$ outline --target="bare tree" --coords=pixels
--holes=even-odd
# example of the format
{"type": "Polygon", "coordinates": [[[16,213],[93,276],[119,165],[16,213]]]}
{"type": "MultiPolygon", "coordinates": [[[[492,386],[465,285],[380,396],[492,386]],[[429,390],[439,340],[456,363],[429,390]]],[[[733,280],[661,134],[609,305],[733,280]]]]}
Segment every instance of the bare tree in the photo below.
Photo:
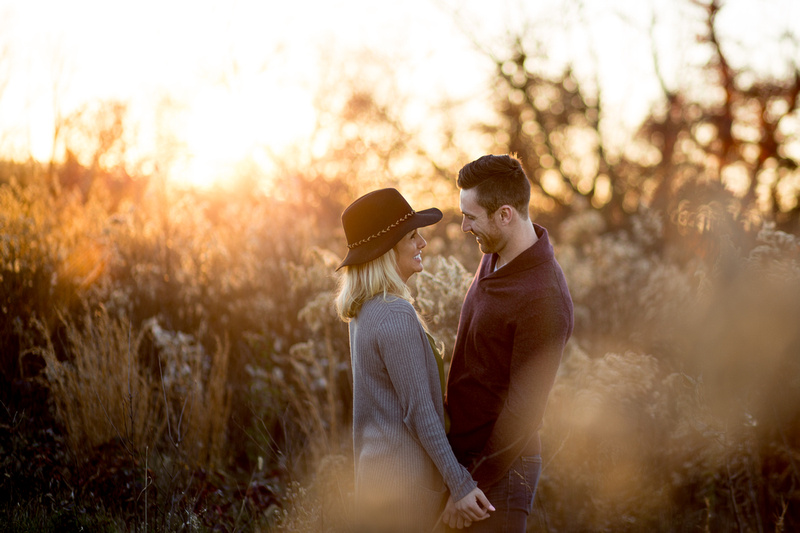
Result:
{"type": "MultiPolygon", "coordinates": [[[[718,199],[727,211],[735,213],[734,219],[747,227],[765,217],[773,219],[785,229],[797,232],[800,212],[796,199],[799,190],[785,186],[797,170],[799,161],[787,148],[799,141],[791,122],[799,110],[800,66],[796,63],[786,66],[791,74],[784,78],[765,78],[747,68],[732,66],[717,27],[717,16],[725,5],[719,0],[690,0],[703,24],[703,32],[698,35],[698,45],[710,49],[711,59],[701,70],[707,94],[719,96],[705,100],[691,99],[686,90],[664,91],[663,109],[650,115],[639,130],[637,137],[660,150],[660,163],[641,169],[656,184],[648,205],[673,215],[689,206],[696,210],[702,202],[718,199]]],[[[709,220],[691,216],[680,218],[700,225],[699,230],[708,229],[709,220]]],[[[725,215],[717,211],[712,218],[720,218],[725,215]]],[[[786,39],[797,40],[793,35],[786,39]]]]}
{"type": "MultiPolygon", "coordinates": [[[[518,153],[531,179],[534,191],[533,207],[541,219],[556,222],[589,203],[599,210],[612,228],[626,225],[629,217],[643,207],[657,210],[666,221],[679,222],[682,231],[705,232],[722,220],[751,227],[764,217],[776,219],[783,227],[797,230],[800,211],[796,198],[798,191],[788,185],[797,172],[798,158],[788,147],[798,142],[796,127],[800,73],[797,62],[788,66],[792,74],[784,78],[767,78],[747,67],[733,68],[717,28],[717,16],[724,7],[720,0],[686,0],[702,29],[692,47],[706,47],[712,59],[698,68],[690,83],[701,85],[702,91],[683,86],[670,89],[664,79],[654,44],[653,63],[663,95],[630,141],[632,149],[610,154],[602,125],[605,111],[601,85],[578,77],[569,63],[556,76],[534,66],[547,62],[548,48],[523,30],[508,34],[508,45],[502,53],[494,52],[475,40],[478,48],[495,66],[494,97],[497,122],[481,126],[498,141],[493,150],[518,153]]],[[[796,44],[797,37],[789,34],[781,38],[796,44]]]]}

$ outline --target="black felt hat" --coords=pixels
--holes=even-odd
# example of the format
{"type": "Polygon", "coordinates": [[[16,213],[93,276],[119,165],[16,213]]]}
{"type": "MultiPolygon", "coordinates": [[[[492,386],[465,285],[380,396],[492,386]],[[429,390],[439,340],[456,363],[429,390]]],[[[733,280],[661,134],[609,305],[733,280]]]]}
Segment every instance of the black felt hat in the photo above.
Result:
{"type": "Polygon", "coordinates": [[[371,192],[355,200],[342,214],[342,222],[349,250],[347,255],[337,269],[350,265],[363,264],[379,257],[395,246],[403,236],[414,229],[434,224],[442,219],[442,212],[436,208],[431,208],[421,211],[414,211],[397,189],[387,188],[371,192]]]}

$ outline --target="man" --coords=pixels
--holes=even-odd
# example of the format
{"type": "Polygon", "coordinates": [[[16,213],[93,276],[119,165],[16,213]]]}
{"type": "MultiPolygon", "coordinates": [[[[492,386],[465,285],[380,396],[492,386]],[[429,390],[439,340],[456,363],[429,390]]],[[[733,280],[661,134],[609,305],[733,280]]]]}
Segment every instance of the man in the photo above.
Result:
{"type": "MultiPolygon", "coordinates": [[[[451,421],[449,439],[458,460],[470,470],[474,479],[496,509],[489,518],[471,525],[469,532],[525,531],[541,469],[541,446],[538,431],[565,345],[573,330],[573,305],[563,273],[555,258],[547,231],[529,219],[530,184],[519,161],[511,156],[486,155],[466,165],[459,171],[460,207],[463,215],[462,231],[473,233],[484,255],[463,303],[446,390],[446,405],[451,421]]],[[[460,518],[448,500],[443,520],[452,528],[468,527],[471,523],[460,518]]]]}

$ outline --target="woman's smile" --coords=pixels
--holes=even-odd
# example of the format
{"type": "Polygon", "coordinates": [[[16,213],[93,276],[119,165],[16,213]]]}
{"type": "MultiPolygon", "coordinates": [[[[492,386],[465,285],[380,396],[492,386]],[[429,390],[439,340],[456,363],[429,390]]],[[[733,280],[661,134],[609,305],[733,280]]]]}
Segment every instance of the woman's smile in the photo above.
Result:
{"type": "Polygon", "coordinates": [[[398,272],[405,283],[412,274],[423,271],[421,250],[428,244],[416,229],[410,232],[395,246],[395,250],[397,261],[398,272]]]}

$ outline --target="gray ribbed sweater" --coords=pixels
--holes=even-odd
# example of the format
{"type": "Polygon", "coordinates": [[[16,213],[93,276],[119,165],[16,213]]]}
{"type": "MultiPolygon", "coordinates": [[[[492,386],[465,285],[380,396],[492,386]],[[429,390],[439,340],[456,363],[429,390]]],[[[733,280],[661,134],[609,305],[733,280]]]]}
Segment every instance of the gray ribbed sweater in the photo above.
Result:
{"type": "Polygon", "coordinates": [[[390,296],[388,301],[380,294],[364,304],[357,318],[350,322],[349,328],[353,375],[353,426],[357,506],[362,520],[366,511],[376,512],[388,523],[399,525],[404,523],[431,530],[443,506],[448,488],[455,500],[460,499],[477,486],[465,468],[458,463],[448,442],[444,427],[444,412],[437,364],[426,335],[411,304],[406,300],[390,296]]]}

